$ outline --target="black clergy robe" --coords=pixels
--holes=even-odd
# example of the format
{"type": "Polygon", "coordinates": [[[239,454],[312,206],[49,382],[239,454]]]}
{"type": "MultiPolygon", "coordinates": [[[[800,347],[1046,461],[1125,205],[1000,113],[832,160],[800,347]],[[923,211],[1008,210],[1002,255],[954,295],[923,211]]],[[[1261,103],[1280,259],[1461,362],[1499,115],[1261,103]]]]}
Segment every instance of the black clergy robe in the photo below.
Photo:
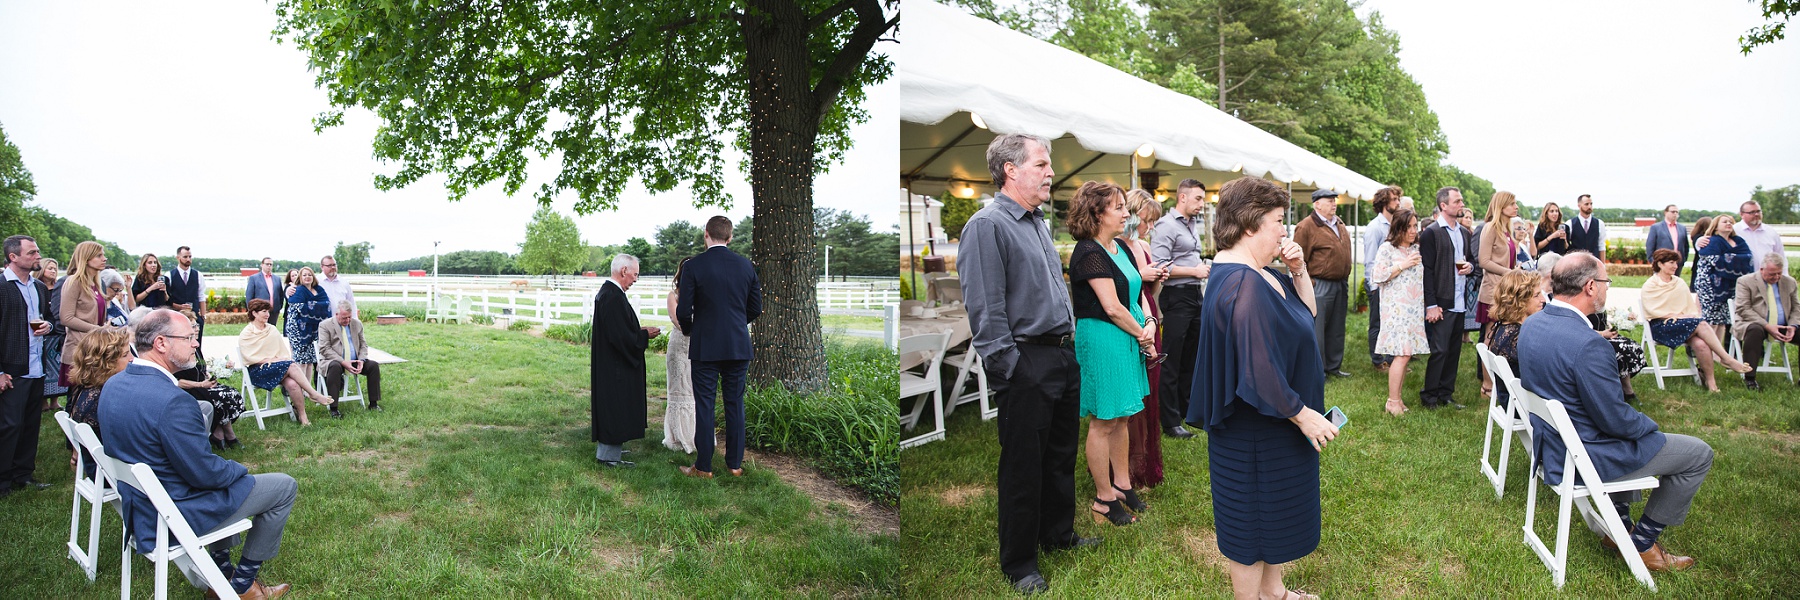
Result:
{"type": "Polygon", "coordinates": [[[624,292],[615,282],[608,280],[596,295],[594,307],[590,379],[591,401],[591,433],[593,441],[615,445],[644,437],[647,426],[647,389],[644,354],[648,346],[648,334],[642,328],[624,292]]]}

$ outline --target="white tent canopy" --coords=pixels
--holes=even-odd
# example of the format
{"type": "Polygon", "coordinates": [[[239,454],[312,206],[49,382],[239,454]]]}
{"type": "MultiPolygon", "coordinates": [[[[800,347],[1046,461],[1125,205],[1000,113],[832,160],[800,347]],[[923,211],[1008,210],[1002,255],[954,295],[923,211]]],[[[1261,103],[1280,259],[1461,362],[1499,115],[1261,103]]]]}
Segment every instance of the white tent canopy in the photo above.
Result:
{"type": "Polygon", "coordinates": [[[924,194],[946,189],[962,194],[992,191],[985,163],[985,145],[998,133],[1026,133],[1050,137],[1059,193],[1069,191],[1088,179],[1130,185],[1134,171],[1157,174],[1159,188],[1172,189],[1178,179],[1194,177],[1214,190],[1225,181],[1250,173],[1300,189],[1331,188],[1353,198],[1369,199],[1383,185],[1218,110],[1197,99],[1157,86],[1081,55],[930,0],[908,0],[904,39],[894,53],[901,85],[902,185],[924,194]],[[1154,154],[1145,159],[1132,156],[1146,147],[1154,154]]]}

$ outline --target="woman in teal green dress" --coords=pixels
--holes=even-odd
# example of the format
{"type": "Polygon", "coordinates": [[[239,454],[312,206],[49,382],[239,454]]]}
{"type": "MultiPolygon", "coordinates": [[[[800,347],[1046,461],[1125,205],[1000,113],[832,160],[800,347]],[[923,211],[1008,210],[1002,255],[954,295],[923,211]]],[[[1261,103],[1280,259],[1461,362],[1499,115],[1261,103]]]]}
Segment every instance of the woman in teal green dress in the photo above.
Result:
{"type": "Polygon", "coordinates": [[[1137,265],[1132,253],[1120,239],[1129,215],[1125,207],[1123,189],[1111,183],[1087,182],[1076,192],[1067,221],[1070,233],[1079,241],[1071,254],[1069,275],[1076,328],[1074,339],[1076,359],[1081,371],[1080,415],[1091,416],[1086,444],[1087,463],[1097,489],[1091,510],[1097,523],[1107,519],[1117,526],[1136,522],[1132,512],[1143,512],[1147,507],[1134,491],[1129,475],[1129,417],[1144,409],[1144,398],[1151,392],[1146,373],[1146,355],[1155,355],[1154,336],[1140,292],[1145,277],[1155,281],[1166,276],[1166,270],[1137,265]]]}

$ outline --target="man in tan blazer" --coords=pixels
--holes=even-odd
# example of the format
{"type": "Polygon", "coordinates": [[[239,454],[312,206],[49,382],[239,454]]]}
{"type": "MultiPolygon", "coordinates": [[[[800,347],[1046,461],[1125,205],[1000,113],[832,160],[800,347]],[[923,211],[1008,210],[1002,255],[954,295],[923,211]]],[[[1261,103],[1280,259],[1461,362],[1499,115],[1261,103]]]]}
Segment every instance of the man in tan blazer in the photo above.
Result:
{"type": "MultiPolygon", "coordinates": [[[[345,372],[362,375],[366,381],[367,410],[383,411],[379,404],[381,398],[379,364],[369,356],[369,349],[363,334],[363,325],[352,316],[352,300],[335,300],[333,304],[334,318],[320,322],[318,332],[319,358],[325,369],[327,392],[332,398],[340,398],[345,382],[345,372]],[[344,343],[347,337],[350,343],[344,343]]],[[[333,418],[342,418],[335,404],[331,410],[333,418]]]]}
{"type": "MultiPolygon", "coordinates": [[[[1785,258],[1779,253],[1768,253],[1761,257],[1758,271],[1755,277],[1740,277],[1736,285],[1732,332],[1741,342],[1744,362],[1753,366],[1760,365],[1763,359],[1765,339],[1772,338],[1780,343],[1795,344],[1796,326],[1800,326],[1800,316],[1796,312],[1796,280],[1785,272],[1785,258]]],[[[1755,370],[1744,375],[1747,389],[1761,391],[1755,377],[1755,370]]]]}

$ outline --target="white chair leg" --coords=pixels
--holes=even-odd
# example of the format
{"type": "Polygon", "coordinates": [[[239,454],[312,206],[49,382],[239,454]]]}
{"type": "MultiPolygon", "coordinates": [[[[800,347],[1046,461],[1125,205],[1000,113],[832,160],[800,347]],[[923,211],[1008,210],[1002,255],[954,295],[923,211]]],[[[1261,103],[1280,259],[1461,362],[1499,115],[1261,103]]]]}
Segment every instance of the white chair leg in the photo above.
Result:
{"type": "Polygon", "coordinates": [[[980,406],[982,411],[982,416],[983,420],[990,420],[997,417],[999,408],[992,406],[992,400],[991,393],[985,371],[985,364],[976,373],[979,393],[981,394],[980,406]]]}
{"type": "MultiPolygon", "coordinates": [[[[1480,467],[1482,474],[1489,480],[1490,484],[1495,490],[1498,497],[1503,497],[1504,480],[1500,472],[1504,467],[1503,463],[1498,470],[1491,464],[1492,452],[1492,439],[1495,427],[1495,423],[1490,409],[1485,427],[1483,448],[1480,467]]],[[[1501,442],[1503,448],[1506,444],[1505,432],[1503,428],[1501,442]]]]}
{"type": "Polygon", "coordinates": [[[1654,580],[1635,547],[1629,532],[1625,530],[1621,517],[1606,494],[1601,494],[1597,499],[1584,496],[1579,499],[1584,517],[1589,519],[1590,530],[1598,525],[1601,534],[1613,541],[1635,577],[1654,592],[1656,588],[1654,580]]]}

